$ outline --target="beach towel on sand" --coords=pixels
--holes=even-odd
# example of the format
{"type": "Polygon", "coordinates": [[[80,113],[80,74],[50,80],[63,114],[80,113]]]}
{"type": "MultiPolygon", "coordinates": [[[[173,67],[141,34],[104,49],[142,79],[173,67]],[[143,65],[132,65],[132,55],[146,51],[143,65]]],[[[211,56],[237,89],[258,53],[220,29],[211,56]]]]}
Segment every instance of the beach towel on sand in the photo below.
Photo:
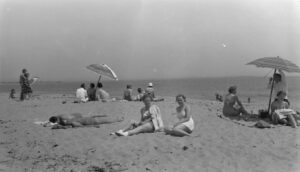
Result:
{"type": "Polygon", "coordinates": [[[158,106],[154,105],[152,105],[149,110],[151,115],[153,124],[154,126],[155,131],[159,131],[163,129],[164,128],[163,121],[162,121],[160,109],[159,110],[158,106]]]}

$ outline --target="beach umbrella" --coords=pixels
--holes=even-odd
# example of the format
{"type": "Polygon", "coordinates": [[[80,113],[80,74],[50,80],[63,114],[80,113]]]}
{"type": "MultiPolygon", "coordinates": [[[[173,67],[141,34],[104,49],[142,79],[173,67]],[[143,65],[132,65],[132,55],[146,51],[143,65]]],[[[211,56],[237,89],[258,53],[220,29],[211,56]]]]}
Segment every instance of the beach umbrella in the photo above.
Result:
{"type": "Polygon", "coordinates": [[[114,71],[107,65],[105,64],[92,64],[86,67],[86,68],[98,74],[100,74],[98,81],[99,82],[101,78],[101,76],[105,76],[109,78],[114,80],[118,80],[118,78],[114,71]]]}
{"type": "MultiPolygon", "coordinates": [[[[249,65],[254,65],[258,67],[266,68],[270,68],[274,69],[274,74],[275,74],[277,70],[281,70],[292,73],[300,73],[300,67],[288,60],[280,58],[279,56],[275,57],[266,57],[257,59],[246,64],[249,65]]],[[[274,80],[272,80],[272,82],[270,94],[268,109],[268,114],[270,111],[270,107],[271,103],[272,95],[274,84],[274,80]]]]}

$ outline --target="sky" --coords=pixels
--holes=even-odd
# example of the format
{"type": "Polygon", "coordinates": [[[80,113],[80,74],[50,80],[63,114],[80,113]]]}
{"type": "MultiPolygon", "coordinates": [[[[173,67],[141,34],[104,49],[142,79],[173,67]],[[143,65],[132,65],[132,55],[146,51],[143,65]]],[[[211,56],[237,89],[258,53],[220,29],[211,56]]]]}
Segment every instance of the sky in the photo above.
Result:
{"type": "Polygon", "coordinates": [[[293,61],[300,66],[300,0],[294,0],[156,0],[0,0],[0,82],[9,81],[17,81],[22,69],[26,67],[32,76],[38,76],[44,81],[72,81],[89,80],[98,76],[84,67],[90,64],[108,64],[117,74],[120,79],[156,79],[206,77],[242,76],[265,76],[271,69],[259,69],[254,66],[245,65],[246,63],[261,57],[271,57],[278,56],[293,61]]]}

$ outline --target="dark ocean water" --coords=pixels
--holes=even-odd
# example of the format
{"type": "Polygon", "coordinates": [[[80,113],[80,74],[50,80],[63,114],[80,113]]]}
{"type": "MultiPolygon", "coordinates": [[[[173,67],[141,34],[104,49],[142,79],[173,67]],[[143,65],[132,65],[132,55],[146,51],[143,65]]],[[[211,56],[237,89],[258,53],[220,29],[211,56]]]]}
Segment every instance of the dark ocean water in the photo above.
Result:
{"type": "MultiPolygon", "coordinates": [[[[215,93],[226,94],[229,86],[234,85],[238,86],[238,94],[243,102],[249,97],[253,100],[264,100],[268,101],[268,97],[270,92],[267,88],[268,78],[256,77],[227,77],[225,78],[211,78],[189,79],[156,80],[146,80],[124,81],[109,81],[107,80],[103,81],[104,89],[108,91],[112,96],[117,97],[121,97],[124,89],[127,84],[131,84],[133,87],[135,95],[137,87],[145,88],[148,82],[152,82],[156,91],[156,94],[160,96],[175,96],[180,93],[185,95],[190,98],[215,100],[215,93]]],[[[80,82],[38,82],[32,86],[35,94],[45,94],[49,93],[66,94],[74,94],[76,89],[80,86],[80,82]]],[[[291,77],[287,79],[288,83],[289,91],[289,99],[295,103],[293,104],[300,104],[300,77],[291,77]]],[[[10,89],[14,88],[18,93],[20,89],[18,83],[2,83],[0,86],[0,93],[9,92],[10,89]]],[[[85,82],[88,87],[90,82],[85,82]]]]}

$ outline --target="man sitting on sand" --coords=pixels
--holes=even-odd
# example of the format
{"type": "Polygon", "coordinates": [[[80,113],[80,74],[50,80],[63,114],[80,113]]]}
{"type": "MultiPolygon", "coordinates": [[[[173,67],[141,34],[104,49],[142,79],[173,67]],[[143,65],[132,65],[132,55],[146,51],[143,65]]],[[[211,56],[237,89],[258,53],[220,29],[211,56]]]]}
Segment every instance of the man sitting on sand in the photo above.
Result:
{"type": "Polygon", "coordinates": [[[87,91],[87,93],[89,101],[96,101],[96,91],[95,84],[94,83],[90,83],[90,87],[87,91]]]}
{"type": "Polygon", "coordinates": [[[225,96],[223,110],[223,114],[226,116],[234,117],[238,117],[241,115],[239,114],[245,115],[249,115],[249,114],[245,109],[239,99],[237,95],[236,96],[237,91],[237,87],[235,86],[231,86],[228,90],[229,93],[225,96]]]}
{"type": "Polygon", "coordinates": [[[129,101],[133,101],[133,99],[134,99],[132,94],[133,94],[132,86],[131,85],[127,85],[125,91],[124,89],[123,99],[129,101]]]}
{"type": "Polygon", "coordinates": [[[82,82],[80,89],[79,87],[76,91],[76,98],[77,98],[82,102],[87,102],[88,101],[88,97],[87,92],[85,88],[85,84],[83,83],[82,82]]]}
{"type": "Polygon", "coordinates": [[[118,122],[120,122],[124,120],[124,118],[110,118],[106,116],[108,115],[98,115],[87,117],[82,116],[82,114],[78,113],[72,113],[74,114],[66,115],[61,115],[53,116],[49,118],[49,122],[56,124],[51,128],[54,129],[64,129],[74,127],[72,128],[79,127],[94,126],[98,126],[101,124],[108,124],[118,122]]]}

